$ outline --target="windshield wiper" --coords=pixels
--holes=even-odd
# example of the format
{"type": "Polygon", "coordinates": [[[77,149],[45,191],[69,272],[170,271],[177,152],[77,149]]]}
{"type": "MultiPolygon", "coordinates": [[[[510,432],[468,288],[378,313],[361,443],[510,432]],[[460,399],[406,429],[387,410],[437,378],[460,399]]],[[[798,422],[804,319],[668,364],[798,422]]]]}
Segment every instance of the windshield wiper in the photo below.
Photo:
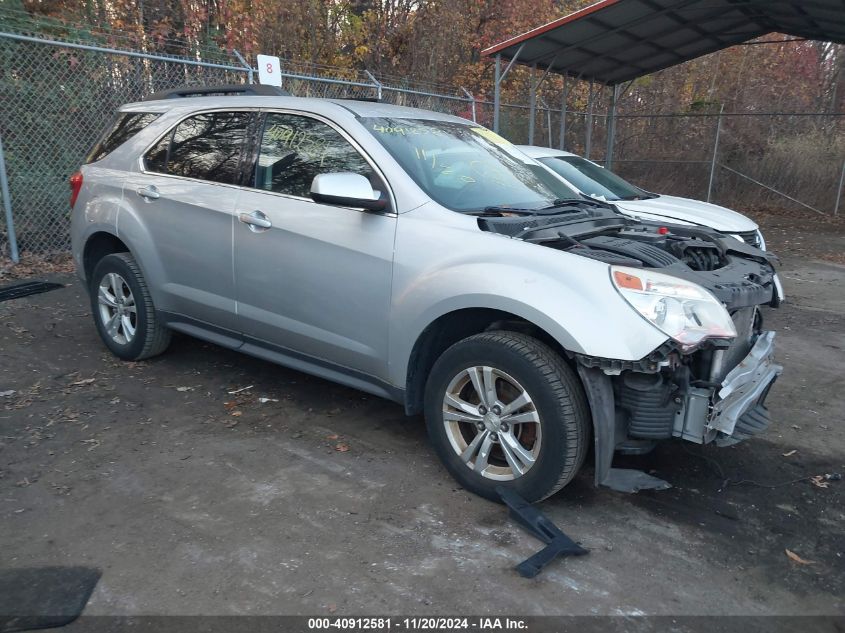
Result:
{"type": "MultiPolygon", "coordinates": [[[[535,215],[538,209],[518,208],[514,207],[498,206],[497,205],[484,207],[480,212],[491,213],[513,213],[517,215],[535,215]]],[[[472,213],[477,213],[480,211],[472,211],[472,213]]]]}
{"type": "Polygon", "coordinates": [[[587,204],[604,207],[607,204],[600,201],[586,198],[567,198],[565,199],[557,199],[550,205],[542,208],[541,210],[550,210],[565,206],[569,206],[587,204]]]}

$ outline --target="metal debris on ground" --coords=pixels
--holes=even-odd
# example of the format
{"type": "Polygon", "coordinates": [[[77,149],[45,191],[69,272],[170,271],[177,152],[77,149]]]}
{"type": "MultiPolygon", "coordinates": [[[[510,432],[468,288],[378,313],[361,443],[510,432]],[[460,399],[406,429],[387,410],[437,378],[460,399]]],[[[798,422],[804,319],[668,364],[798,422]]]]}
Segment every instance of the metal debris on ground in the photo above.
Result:
{"type": "Polygon", "coordinates": [[[509,515],[525,529],[540,540],[547,544],[546,547],[516,566],[517,571],[525,578],[533,578],[547,565],[559,556],[579,556],[589,554],[590,550],[583,548],[564,533],[550,520],[541,512],[518,494],[512,490],[499,486],[495,490],[502,500],[509,507],[509,515]]]}
{"type": "Polygon", "coordinates": [[[46,292],[64,287],[63,284],[48,282],[25,282],[5,287],[0,289],[0,301],[12,300],[32,295],[46,292]]]}

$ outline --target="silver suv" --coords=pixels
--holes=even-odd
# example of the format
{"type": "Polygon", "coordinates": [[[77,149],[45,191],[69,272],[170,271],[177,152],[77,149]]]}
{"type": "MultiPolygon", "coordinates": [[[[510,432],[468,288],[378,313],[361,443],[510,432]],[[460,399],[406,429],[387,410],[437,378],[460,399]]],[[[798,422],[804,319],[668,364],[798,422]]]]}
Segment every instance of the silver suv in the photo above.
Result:
{"type": "Polygon", "coordinates": [[[106,346],[121,359],[138,360],[164,352],[175,330],[402,403],[408,415],[424,413],[433,447],[451,474],[470,491],[495,499],[497,486],[509,486],[533,502],[551,495],[572,480],[594,443],[596,483],[627,491],[669,486],[650,474],[611,466],[615,453],[644,453],[661,440],[678,437],[698,443],[730,444],[764,430],[770,421],[763,399],[782,368],[772,361],[774,332],[763,331],[760,306],[779,304],[770,254],[704,227],[640,221],[620,215],[612,205],[584,199],[501,137],[475,123],[449,115],[379,103],[270,96],[226,95],[154,99],[124,106],[71,183],[73,253],[79,274],[89,287],[95,324],[106,346]]]}

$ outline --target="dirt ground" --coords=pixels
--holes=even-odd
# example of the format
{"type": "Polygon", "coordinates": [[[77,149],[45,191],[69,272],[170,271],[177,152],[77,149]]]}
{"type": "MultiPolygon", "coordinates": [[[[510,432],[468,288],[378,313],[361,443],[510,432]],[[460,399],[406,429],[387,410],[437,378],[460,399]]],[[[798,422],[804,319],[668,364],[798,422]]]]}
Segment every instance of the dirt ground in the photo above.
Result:
{"type": "Polygon", "coordinates": [[[779,356],[786,369],[768,400],[776,421],[767,435],[727,449],[669,442],[650,455],[622,460],[669,480],[672,490],[626,495],[592,487],[592,467],[540,507],[570,535],[592,550],[589,556],[557,561],[534,580],[521,579],[512,567],[541,546],[509,520],[504,509],[461,490],[435,460],[419,418],[406,418],[395,404],[185,337],[177,337],[166,355],[141,363],[122,363],[108,354],[96,336],[83,287],[69,273],[56,272],[42,277],[68,284],[64,289],[0,304],[0,566],[97,565],[104,572],[85,612],[92,615],[229,614],[453,614],[457,613],[564,614],[845,614],[845,481],[823,476],[845,473],[845,274],[842,224],[813,222],[815,217],[758,213],[772,249],[783,256],[782,275],[790,303],[766,315],[768,325],[778,330],[779,356]]]}

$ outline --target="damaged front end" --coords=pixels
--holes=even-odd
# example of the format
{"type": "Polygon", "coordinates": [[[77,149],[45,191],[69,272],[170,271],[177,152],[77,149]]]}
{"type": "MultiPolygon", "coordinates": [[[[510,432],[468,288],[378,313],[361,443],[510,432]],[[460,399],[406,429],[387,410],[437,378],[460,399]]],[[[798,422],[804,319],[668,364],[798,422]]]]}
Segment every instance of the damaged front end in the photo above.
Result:
{"type": "MultiPolygon", "coordinates": [[[[640,471],[612,468],[614,453],[641,454],[650,451],[658,441],[675,437],[701,444],[714,442],[718,445],[729,445],[765,431],[771,422],[765,400],[771,387],[783,369],[773,358],[775,332],[752,327],[727,347],[709,346],[684,355],[676,347],[666,353],[665,346],[637,366],[620,370],[617,361],[578,355],[578,370],[587,393],[593,415],[596,456],[596,484],[626,492],[669,487],[667,483],[640,471]]],[[[740,322],[748,318],[744,310],[733,317],[740,322]]]]}
{"type": "Polygon", "coordinates": [[[732,444],[764,431],[771,422],[765,404],[766,395],[783,368],[773,360],[774,332],[763,330],[761,306],[778,306],[783,297],[774,267],[774,257],[748,244],[705,228],[632,222],[606,209],[579,206],[557,216],[524,218],[480,218],[481,228],[608,263],[615,287],[635,310],[668,336],[666,342],[640,361],[627,361],[576,354],[578,369],[592,409],[596,455],[596,483],[626,492],[669,487],[668,483],[639,471],[611,468],[614,453],[640,454],[650,451],[658,441],[675,437],[698,443],[732,444]],[[712,324],[708,329],[701,324],[709,318],[712,324]]]}

